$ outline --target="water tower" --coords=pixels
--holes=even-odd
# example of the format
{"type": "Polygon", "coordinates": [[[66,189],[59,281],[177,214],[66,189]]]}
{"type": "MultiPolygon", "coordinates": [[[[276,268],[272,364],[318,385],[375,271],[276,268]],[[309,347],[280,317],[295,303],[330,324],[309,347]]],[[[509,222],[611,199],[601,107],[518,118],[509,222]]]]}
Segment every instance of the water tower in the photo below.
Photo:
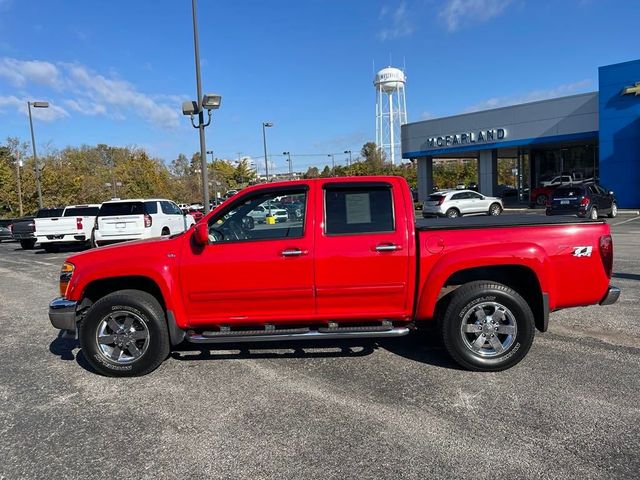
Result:
{"type": "Polygon", "coordinates": [[[375,75],[374,84],[376,91],[376,146],[386,152],[388,160],[395,165],[397,155],[400,162],[401,154],[400,146],[401,142],[400,127],[407,122],[405,89],[406,77],[402,70],[390,66],[381,70],[375,75]]]}

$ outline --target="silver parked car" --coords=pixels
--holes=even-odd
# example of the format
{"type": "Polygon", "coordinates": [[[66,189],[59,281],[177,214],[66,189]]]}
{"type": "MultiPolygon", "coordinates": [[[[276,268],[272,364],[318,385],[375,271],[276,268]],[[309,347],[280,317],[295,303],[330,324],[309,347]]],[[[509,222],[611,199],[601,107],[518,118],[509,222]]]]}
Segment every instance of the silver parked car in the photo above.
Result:
{"type": "Polygon", "coordinates": [[[452,190],[432,193],[423,204],[423,217],[443,216],[450,217],[458,217],[464,215],[477,214],[500,215],[504,209],[501,198],[485,196],[472,190],[452,190]]]}

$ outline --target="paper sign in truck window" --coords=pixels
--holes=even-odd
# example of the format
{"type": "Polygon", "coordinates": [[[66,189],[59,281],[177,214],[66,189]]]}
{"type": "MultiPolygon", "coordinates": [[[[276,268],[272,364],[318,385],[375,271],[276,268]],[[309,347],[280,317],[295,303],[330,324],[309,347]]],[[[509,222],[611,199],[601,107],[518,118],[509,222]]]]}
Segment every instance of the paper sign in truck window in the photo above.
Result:
{"type": "Polygon", "coordinates": [[[348,194],[345,196],[346,208],[346,224],[354,224],[371,223],[370,197],[368,193],[360,193],[356,194],[348,194]]]}

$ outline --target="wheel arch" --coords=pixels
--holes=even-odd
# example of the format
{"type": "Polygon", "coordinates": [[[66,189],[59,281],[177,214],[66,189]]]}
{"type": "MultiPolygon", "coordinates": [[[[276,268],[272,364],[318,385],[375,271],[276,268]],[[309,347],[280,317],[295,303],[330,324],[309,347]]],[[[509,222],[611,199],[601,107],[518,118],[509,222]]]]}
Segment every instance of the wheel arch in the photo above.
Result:
{"type": "Polygon", "coordinates": [[[504,251],[504,245],[496,247],[502,249],[500,256],[479,257],[475,251],[475,258],[465,251],[457,252],[450,258],[443,256],[428,275],[422,285],[417,304],[416,316],[417,320],[430,320],[436,318],[438,311],[447,300],[447,296],[459,286],[473,281],[482,280],[493,281],[511,287],[525,299],[534,313],[536,328],[543,332],[547,330],[548,314],[551,308],[549,294],[553,289],[549,260],[540,247],[524,244],[514,247],[516,251],[511,255],[504,251]],[[518,263],[514,263],[514,257],[518,259],[518,263]]]}

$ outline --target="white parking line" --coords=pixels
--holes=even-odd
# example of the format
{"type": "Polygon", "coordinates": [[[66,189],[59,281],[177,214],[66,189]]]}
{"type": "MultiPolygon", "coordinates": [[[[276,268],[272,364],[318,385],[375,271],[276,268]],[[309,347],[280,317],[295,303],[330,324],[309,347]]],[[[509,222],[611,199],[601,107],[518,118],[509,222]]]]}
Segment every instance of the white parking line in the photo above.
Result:
{"type": "Polygon", "coordinates": [[[35,260],[25,261],[17,261],[4,258],[3,257],[2,262],[6,262],[19,265],[24,265],[28,263],[34,263],[39,265],[52,266],[58,266],[58,264],[51,263],[47,262],[43,262],[35,260]]]}
{"type": "Polygon", "coordinates": [[[637,216],[630,219],[620,222],[612,224],[612,226],[616,226],[631,222],[632,221],[636,220],[640,218],[640,216],[637,216]]]}

